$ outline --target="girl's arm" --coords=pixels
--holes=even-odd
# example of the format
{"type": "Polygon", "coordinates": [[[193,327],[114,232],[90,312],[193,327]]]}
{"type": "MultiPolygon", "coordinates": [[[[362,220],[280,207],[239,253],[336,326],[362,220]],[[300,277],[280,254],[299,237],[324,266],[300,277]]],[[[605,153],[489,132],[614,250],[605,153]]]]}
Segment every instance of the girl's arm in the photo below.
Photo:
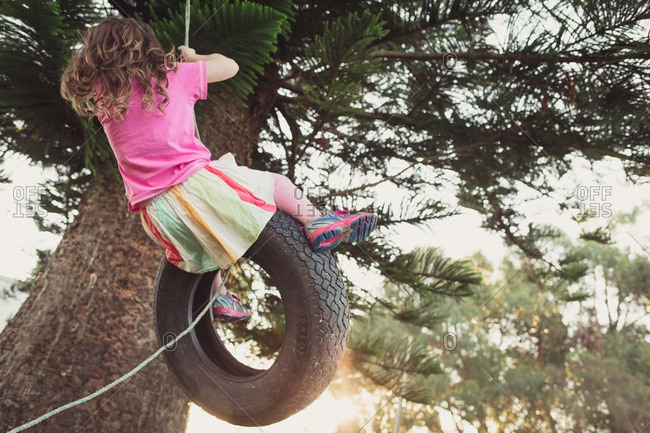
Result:
{"type": "Polygon", "coordinates": [[[191,62],[202,61],[206,62],[207,80],[208,83],[226,80],[234,76],[240,68],[234,60],[220,54],[201,55],[197,54],[194,49],[184,46],[179,46],[182,61],[191,62]]]}

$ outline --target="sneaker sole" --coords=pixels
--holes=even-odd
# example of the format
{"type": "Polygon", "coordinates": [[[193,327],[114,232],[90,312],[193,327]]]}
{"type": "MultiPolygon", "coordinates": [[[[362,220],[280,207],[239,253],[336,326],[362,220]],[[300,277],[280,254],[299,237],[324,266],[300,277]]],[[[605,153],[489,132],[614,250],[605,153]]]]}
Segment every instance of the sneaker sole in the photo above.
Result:
{"type": "Polygon", "coordinates": [[[344,229],[344,235],[341,239],[341,242],[347,242],[354,243],[362,241],[371,235],[375,228],[377,223],[377,216],[373,214],[367,214],[356,218],[344,229]]]}
{"type": "Polygon", "coordinates": [[[223,323],[232,323],[244,320],[249,318],[251,314],[242,313],[229,309],[222,307],[218,307],[213,310],[213,316],[215,321],[223,323]]]}
{"type": "Polygon", "coordinates": [[[325,252],[337,247],[344,235],[340,228],[336,228],[331,230],[327,230],[320,233],[311,241],[314,252],[325,252]]]}
{"type": "Polygon", "coordinates": [[[237,317],[225,315],[215,315],[214,318],[214,322],[219,323],[224,323],[226,324],[231,323],[235,323],[243,321],[249,318],[249,316],[243,317],[237,317]]]}

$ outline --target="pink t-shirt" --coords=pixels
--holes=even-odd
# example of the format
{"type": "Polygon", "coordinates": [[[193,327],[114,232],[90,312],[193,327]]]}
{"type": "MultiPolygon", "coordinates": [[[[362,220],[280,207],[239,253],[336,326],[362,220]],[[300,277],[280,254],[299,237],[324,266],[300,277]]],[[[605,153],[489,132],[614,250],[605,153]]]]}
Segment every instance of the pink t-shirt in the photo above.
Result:
{"type": "MultiPolygon", "coordinates": [[[[128,209],[133,212],[139,211],[141,202],[157,195],[172,186],[180,183],[210,163],[211,153],[194,134],[193,107],[197,100],[207,98],[206,62],[193,62],[191,63],[178,63],[178,71],[166,74],[169,81],[167,88],[169,103],[163,107],[165,114],[155,107],[153,112],[143,110],[141,105],[144,92],[140,83],[133,77],[133,94],[130,100],[128,113],[123,113],[124,120],[120,123],[102,114],[98,116],[117,160],[119,170],[122,176],[128,201],[128,209]]],[[[163,96],[156,94],[156,101],[163,101],[163,96]]],[[[152,82],[155,86],[156,79],[152,77],[152,82]]]]}

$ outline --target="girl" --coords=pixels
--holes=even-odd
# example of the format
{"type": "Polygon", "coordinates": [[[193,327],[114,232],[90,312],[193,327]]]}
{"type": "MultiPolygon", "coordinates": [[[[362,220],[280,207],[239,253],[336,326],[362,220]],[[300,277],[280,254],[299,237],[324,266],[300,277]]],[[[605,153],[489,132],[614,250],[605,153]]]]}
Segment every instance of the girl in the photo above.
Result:
{"type": "MultiPolygon", "coordinates": [[[[239,71],[236,62],[220,54],[199,55],[190,47],[180,46],[182,63],[176,63],[174,53],[165,53],[150,27],[133,20],[111,17],[82,32],[82,46],[75,54],[62,76],[61,93],[79,114],[86,117],[97,116],[108,138],[122,176],[130,211],[139,213],[145,232],[156,242],[166,248],[166,256],[171,263],[187,272],[202,273],[230,266],[238,260],[255,241],[277,208],[291,215],[305,226],[305,232],[315,251],[329,251],[343,241],[357,242],[369,236],[376,224],[376,215],[368,213],[351,214],[346,211],[320,212],[288,178],[282,175],[236,165],[233,155],[229,153],[216,160],[211,160],[211,153],[194,134],[193,107],[197,100],[207,98],[208,84],[232,78],[239,71]]],[[[238,298],[222,286],[219,272],[213,283],[213,290],[220,288],[220,294],[213,306],[214,317],[220,321],[237,321],[251,316],[238,298]]]]}

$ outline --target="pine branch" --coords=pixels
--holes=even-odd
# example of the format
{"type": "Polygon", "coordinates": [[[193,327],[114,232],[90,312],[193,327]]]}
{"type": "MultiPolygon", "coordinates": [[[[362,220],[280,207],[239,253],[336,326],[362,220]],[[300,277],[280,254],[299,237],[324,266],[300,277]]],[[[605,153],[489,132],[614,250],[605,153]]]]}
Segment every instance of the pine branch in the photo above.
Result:
{"type": "Polygon", "coordinates": [[[465,60],[494,61],[493,60],[506,62],[517,61],[528,64],[551,63],[590,63],[609,64],[631,59],[641,59],[645,60],[650,59],[650,52],[646,51],[632,52],[615,55],[610,51],[604,51],[578,55],[556,54],[552,53],[546,54],[542,53],[534,54],[530,54],[522,52],[518,53],[509,53],[501,54],[489,52],[465,53],[415,53],[395,51],[377,51],[372,56],[384,58],[388,60],[409,61],[442,61],[452,54],[456,59],[465,60]]]}
{"type": "MultiPolygon", "coordinates": [[[[395,121],[403,126],[416,127],[420,127],[419,123],[415,122],[413,117],[401,114],[382,112],[372,112],[358,111],[351,114],[351,117],[367,120],[378,120],[386,122],[395,121]]],[[[278,82],[279,87],[290,90],[299,95],[304,95],[304,91],[300,86],[294,85],[285,81],[278,82]]],[[[278,101],[290,104],[298,104],[300,105],[306,102],[297,98],[293,98],[281,95],[278,95],[278,101]]]]}
{"type": "Polygon", "coordinates": [[[287,160],[288,166],[287,176],[293,181],[295,181],[295,169],[299,158],[297,155],[297,148],[302,137],[302,134],[296,119],[289,115],[287,108],[283,103],[278,103],[276,106],[277,110],[281,113],[288,125],[291,133],[291,138],[288,152],[284,149],[288,156],[287,160]]]}
{"type": "Polygon", "coordinates": [[[334,191],[323,197],[326,199],[330,199],[334,197],[341,196],[345,196],[361,190],[365,190],[373,187],[385,182],[391,181],[396,179],[402,174],[413,167],[419,163],[416,161],[410,164],[406,167],[397,173],[393,175],[388,176],[378,181],[362,185],[344,190],[334,191]]]}

